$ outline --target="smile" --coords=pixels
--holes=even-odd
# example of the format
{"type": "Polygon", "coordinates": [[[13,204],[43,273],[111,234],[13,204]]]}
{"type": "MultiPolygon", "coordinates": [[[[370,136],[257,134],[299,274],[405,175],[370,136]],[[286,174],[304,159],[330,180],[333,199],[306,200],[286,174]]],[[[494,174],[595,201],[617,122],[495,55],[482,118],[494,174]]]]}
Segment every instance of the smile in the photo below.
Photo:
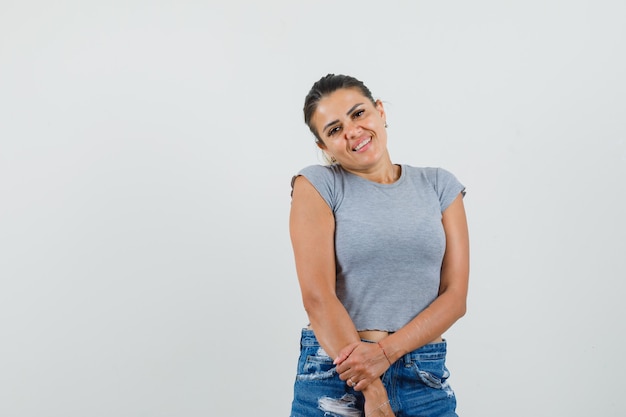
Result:
{"type": "Polygon", "coordinates": [[[352,149],[353,152],[357,152],[365,146],[371,142],[371,137],[368,138],[360,142],[357,146],[352,149]]]}

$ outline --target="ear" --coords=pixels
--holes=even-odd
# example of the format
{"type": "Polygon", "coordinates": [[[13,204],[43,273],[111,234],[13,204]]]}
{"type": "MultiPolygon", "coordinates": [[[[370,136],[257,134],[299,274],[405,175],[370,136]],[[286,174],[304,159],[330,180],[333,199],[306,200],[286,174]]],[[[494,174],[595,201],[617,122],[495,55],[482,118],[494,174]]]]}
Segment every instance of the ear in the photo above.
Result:
{"type": "Polygon", "coordinates": [[[379,99],[377,100],[376,101],[376,108],[380,115],[382,119],[386,121],[386,115],[382,101],[379,99]]]}
{"type": "Polygon", "coordinates": [[[322,150],[326,150],[326,146],[322,140],[320,139],[316,139],[315,144],[322,150]]]}

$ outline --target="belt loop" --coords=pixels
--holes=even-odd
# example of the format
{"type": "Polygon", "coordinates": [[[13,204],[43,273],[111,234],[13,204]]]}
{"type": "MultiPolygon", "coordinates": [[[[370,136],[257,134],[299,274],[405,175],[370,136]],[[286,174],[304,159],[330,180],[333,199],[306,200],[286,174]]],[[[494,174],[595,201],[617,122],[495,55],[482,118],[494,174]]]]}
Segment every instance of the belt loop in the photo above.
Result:
{"type": "Polygon", "coordinates": [[[408,353],[404,355],[403,359],[405,363],[405,364],[409,364],[413,363],[411,361],[411,355],[408,353]]]}

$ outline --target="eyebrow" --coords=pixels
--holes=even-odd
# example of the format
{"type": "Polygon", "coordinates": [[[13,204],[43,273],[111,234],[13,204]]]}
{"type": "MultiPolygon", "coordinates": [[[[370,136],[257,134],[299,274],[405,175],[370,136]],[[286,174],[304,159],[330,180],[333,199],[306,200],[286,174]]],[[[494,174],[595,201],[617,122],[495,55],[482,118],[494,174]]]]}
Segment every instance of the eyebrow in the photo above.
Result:
{"type": "MultiPolygon", "coordinates": [[[[365,103],[357,103],[346,112],[346,115],[350,115],[355,109],[364,104],[365,103]]],[[[339,122],[339,120],[338,119],[328,123],[324,126],[322,131],[326,131],[327,128],[339,122]]]]}

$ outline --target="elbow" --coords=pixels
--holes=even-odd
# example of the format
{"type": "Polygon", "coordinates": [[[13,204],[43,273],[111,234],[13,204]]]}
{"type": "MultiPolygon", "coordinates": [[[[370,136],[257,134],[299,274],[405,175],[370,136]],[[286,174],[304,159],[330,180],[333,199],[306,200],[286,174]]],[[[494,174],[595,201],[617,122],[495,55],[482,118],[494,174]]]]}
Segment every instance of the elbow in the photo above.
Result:
{"type": "Polygon", "coordinates": [[[306,313],[310,320],[312,314],[317,310],[315,306],[317,304],[314,299],[309,298],[307,297],[303,297],[302,302],[303,300],[303,306],[306,313]]]}
{"type": "Polygon", "coordinates": [[[465,316],[467,309],[467,301],[466,292],[460,291],[450,290],[446,291],[447,309],[448,313],[453,321],[455,322],[465,316]]]}
{"type": "Polygon", "coordinates": [[[323,311],[327,310],[329,300],[330,296],[315,292],[313,293],[303,294],[302,301],[304,309],[307,315],[311,321],[315,321],[316,318],[321,315],[323,311]]]}
{"type": "Polygon", "coordinates": [[[455,317],[455,321],[460,319],[466,315],[467,311],[467,293],[464,291],[460,291],[455,294],[453,305],[454,307],[453,309],[455,317]]]}
{"type": "Polygon", "coordinates": [[[461,303],[460,301],[457,311],[457,320],[462,318],[463,317],[464,317],[467,312],[467,304],[465,300],[464,299],[461,303]]]}

